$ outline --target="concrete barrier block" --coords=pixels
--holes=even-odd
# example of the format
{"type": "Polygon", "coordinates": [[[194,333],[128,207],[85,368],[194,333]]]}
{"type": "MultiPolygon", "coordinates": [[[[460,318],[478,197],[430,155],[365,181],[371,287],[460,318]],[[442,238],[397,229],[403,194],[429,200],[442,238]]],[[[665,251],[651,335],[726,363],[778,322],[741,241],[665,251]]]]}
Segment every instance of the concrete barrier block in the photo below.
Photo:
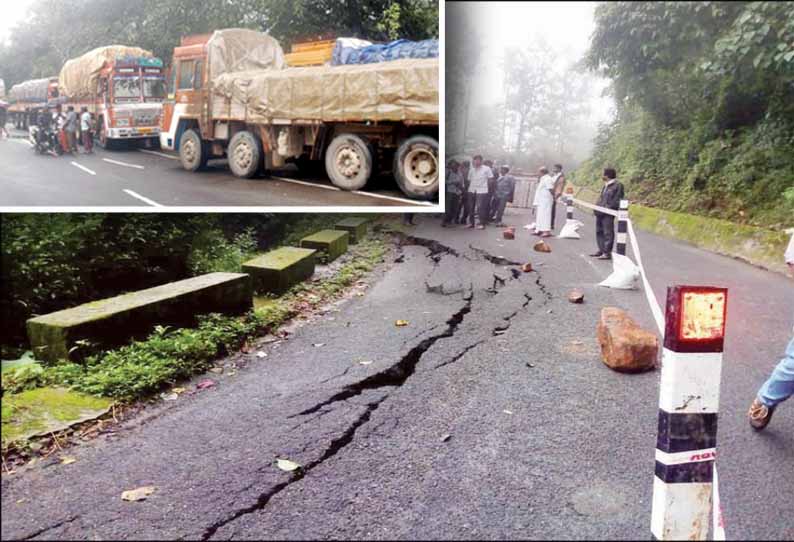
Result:
{"type": "Polygon", "coordinates": [[[366,236],[369,219],[354,217],[349,217],[337,223],[334,227],[336,230],[347,231],[350,235],[349,243],[356,244],[366,236]]]}
{"type": "Polygon", "coordinates": [[[323,230],[301,240],[301,247],[319,250],[325,253],[329,263],[347,251],[348,247],[349,234],[347,231],[331,230],[323,230]]]}
{"type": "Polygon", "coordinates": [[[156,325],[191,326],[196,324],[196,316],[209,313],[239,314],[251,309],[253,305],[252,281],[250,275],[237,273],[212,273],[81,305],[30,319],[27,322],[27,333],[36,358],[52,363],[62,359],[74,359],[70,350],[79,340],[86,340],[104,347],[112,347],[127,343],[134,339],[146,337],[156,325]]]}
{"type": "Polygon", "coordinates": [[[311,249],[292,247],[283,247],[267,253],[244,263],[242,267],[243,272],[252,276],[254,290],[259,293],[282,293],[294,285],[312,276],[315,268],[315,249],[311,249]]]}

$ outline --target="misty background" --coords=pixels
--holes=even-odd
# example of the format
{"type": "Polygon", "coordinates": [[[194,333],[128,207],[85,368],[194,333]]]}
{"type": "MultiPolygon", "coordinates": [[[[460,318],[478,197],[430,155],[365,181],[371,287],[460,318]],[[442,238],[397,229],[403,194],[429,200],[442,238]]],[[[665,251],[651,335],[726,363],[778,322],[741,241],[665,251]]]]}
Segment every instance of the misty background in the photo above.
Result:
{"type": "Polygon", "coordinates": [[[599,124],[611,122],[615,114],[613,98],[602,95],[609,82],[587,71],[582,62],[595,27],[594,12],[597,4],[593,2],[446,2],[446,156],[481,154],[489,158],[534,172],[539,166],[562,162],[569,171],[590,156],[599,124]]]}

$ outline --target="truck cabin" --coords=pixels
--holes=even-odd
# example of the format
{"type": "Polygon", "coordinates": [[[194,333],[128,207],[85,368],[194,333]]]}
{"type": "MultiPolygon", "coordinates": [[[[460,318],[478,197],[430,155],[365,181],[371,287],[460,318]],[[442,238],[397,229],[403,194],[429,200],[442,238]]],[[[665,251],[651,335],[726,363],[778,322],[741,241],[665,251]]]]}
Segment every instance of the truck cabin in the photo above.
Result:
{"type": "Polygon", "coordinates": [[[163,64],[159,58],[136,57],[126,57],[118,59],[103,70],[97,82],[97,96],[109,104],[142,103],[160,103],[166,99],[166,85],[163,64]]]}
{"type": "MultiPolygon", "coordinates": [[[[187,119],[187,123],[181,123],[175,137],[170,137],[165,133],[165,139],[161,138],[161,145],[165,148],[178,150],[181,136],[187,126],[200,127],[202,131],[209,129],[200,117],[204,111],[201,105],[203,97],[201,93],[206,89],[206,74],[207,44],[212,36],[210,33],[182,37],[179,46],[174,49],[169,78],[168,99],[164,104],[163,115],[163,132],[168,132],[176,104],[180,105],[183,110],[180,114],[180,118],[187,119]]],[[[204,133],[205,138],[209,134],[204,133]]]]}

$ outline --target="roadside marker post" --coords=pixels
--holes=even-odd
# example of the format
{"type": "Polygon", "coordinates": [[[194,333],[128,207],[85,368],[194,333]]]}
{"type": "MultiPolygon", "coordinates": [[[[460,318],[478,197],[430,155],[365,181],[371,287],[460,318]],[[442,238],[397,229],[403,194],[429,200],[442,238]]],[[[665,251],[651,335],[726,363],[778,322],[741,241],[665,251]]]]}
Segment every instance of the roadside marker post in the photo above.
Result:
{"type": "Polygon", "coordinates": [[[620,201],[620,205],[617,216],[618,221],[617,224],[616,251],[619,254],[625,256],[626,254],[627,235],[628,229],[627,225],[628,219],[628,211],[629,201],[624,199],[620,201]]]}
{"type": "Polygon", "coordinates": [[[574,209],[573,202],[573,195],[569,193],[565,195],[566,205],[566,220],[573,220],[573,213],[574,209]]]}
{"type": "Polygon", "coordinates": [[[651,530],[656,540],[706,540],[708,533],[712,508],[712,484],[715,470],[717,419],[727,303],[727,288],[679,286],[668,287],[661,375],[655,470],[652,505],[651,530]]]}

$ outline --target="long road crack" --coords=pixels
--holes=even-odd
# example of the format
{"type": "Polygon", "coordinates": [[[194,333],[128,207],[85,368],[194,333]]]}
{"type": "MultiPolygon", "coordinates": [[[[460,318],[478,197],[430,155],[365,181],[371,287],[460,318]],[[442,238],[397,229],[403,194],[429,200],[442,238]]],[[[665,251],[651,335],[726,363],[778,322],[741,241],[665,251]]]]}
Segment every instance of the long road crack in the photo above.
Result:
{"type": "MultiPolygon", "coordinates": [[[[473,293],[470,289],[469,295],[464,298],[464,305],[446,321],[446,329],[442,332],[425,339],[415,346],[394,365],[359,382],[347,386],[327,400],[290,417],[303,416],[314,413],[329,405],[360,395],[366,390],[372,390],[389,387],[396,389],[403,385],[415,372],[416,368],[424,353],[440,339],[453,336],[458,328],[472,308],[473,293]]],[[[321,457],[309,463],[289,479],[276,485],[258,496],[256,502],[233,513],[225,518],[214,523],[205,529],[201,539],[208,540],[222,527],[244,516],[265,508],[273,497],[302,478],[312,470],[337,454],[352,442],[358,429],[369,421],[373,413],[391,394],[388,393],[378,400],[367,403],[363,413],[338,437],[332,441],[321,457]]]]}

